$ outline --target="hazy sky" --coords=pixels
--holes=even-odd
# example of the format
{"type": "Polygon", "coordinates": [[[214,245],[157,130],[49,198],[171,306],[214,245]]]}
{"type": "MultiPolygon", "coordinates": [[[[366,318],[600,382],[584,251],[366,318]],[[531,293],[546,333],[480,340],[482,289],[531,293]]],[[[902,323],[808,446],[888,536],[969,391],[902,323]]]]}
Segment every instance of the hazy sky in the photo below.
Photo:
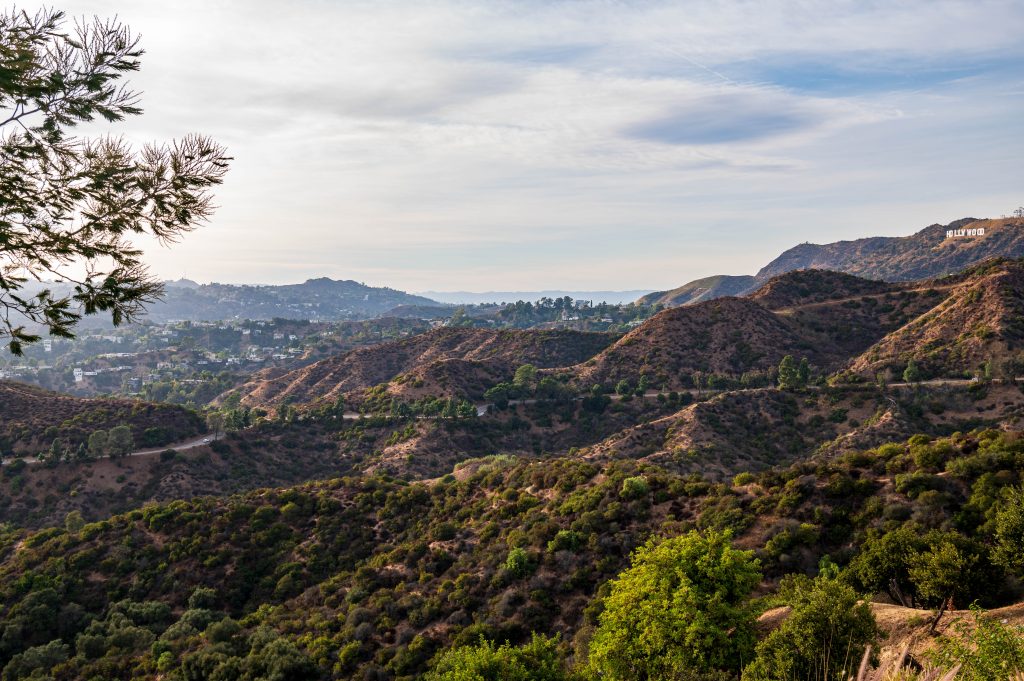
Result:
{"type": "Polygon", "coordinates": [[[228,282],[287,283],[323,275],[406,289],[668,288],[710,273],[752,273],[784,249],[801,242],[906,234],[937,221],[1004,215],[1024,202],[1024,3],[942,0],[743,2],[320,1],[74,2],[58,4],[72,15],[117,15],[141,35],[147,54],[131,82],[144,92],[145,115],[116,128],[135,141],[165,140],[194,131],[211,134],[236,157],[213,221],[171,249],[146,248],[154,271],[162,277],[228,282]]]}

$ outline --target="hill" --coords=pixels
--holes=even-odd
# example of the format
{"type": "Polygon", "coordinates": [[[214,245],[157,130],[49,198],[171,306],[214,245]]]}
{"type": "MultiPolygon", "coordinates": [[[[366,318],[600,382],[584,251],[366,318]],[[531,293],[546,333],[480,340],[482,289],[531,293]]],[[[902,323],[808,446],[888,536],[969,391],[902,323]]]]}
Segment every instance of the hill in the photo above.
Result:
{"type": "Polygon", "coordinates": [[[320,278],[293,285],[244,286],[212,283],[200,285],[187,281],[167,282],[165,298],[147,307],[146,318],[158,322],[173,320],[205,321],[243,318],[268,320],[275,318],[331,321],[370,318],[380,316],[399,306],[436,308],[439,303],[424,297],[409,294],[389,288],[373,287],[353,281],[320,278]]]}
{"type": "Polygon", "coordinates": [[[1024,258],[1024,218],[985,219],[964,218],[944,226],[936,223],[908,237],[875,237],[820,245],[802,244],[785,252],[758,272],[757,279],[763,279],[797,269],[819,268],[849,273],[868,278],[890,281],[912,281],[949,275],[993,257],[1024,258]],[[963,236],[947,236],[949,231],[969,233],[963,236]],[[972,234],[978,230],[985,230],[983,235],[972,234]]]}
{"type": "Polygon", "coordinates": [[[967,376],[984,373],[984,364],[990,363],[989,374],[1004,372],[1013,377],[1020,369],[1016,363],[1024,349],[1024,261],[996,260],[972,269],[950,281],[948,295],[932,309],[885,336],[851,363],[851,371],[873,378],[878,372],[890,371],[898,377],[911,359],[919,365],[922,378],[967,376]]]}
{"type": "Polygon", "coordinates": [[[686,305],[727,296],[738,296],[748,292],[756,282],[754,276],[739,276],[717,275],[702,279],[696,280],[670,291],[654,292],[640,298],[635,302],[642,305],[651,305],[658,304],[668,307],[686,305]]]}
{"type": "MultiPolygon", "coordinates": [[[[698,472],[707,479],[724,480],[744,471],[756,471],[790,463],[813,452],[819,444],[836,437],[835,424],[820,416],[837,407],[840,401],[826,407],[801,405],[795,395],[770,389],[726,393],[691,405],[674,414],[620,431],[586,451],[586,456],[600,459],[622,457],[640,460],[682,473],[698,472]]],[[[847,415],[863,418],[871,414],[877,406],[872,402],[862,402],[859,409],[847,415]]]]}
{"type": "Polygon", "coordinates": [[[205,431],[203,420],[195,412],[179,406],[120,399],[90,399],[71,397],[25,384],[0,380],[0,455],[33,455],[50,449],[55,439],[60,439],[65,447],[74,452],[96,430],[108,430],[116,426],[127,425],[131,427],[135,443],[142,446],[158,446],[181,441],[205,431]]]}
{"type": "Polygon", "coordinates": [[[613,386],[621,380],[628,380],[635,386],[642,375],[646,375],[652,386],[668,389],[693,388],[692,375],[696,373],[738,377],[746,372],[764,372],[778,364],[784,355],[807,356],[820,365],[830,364],[836,360],[825,348],[817,348],[784,319],[751,300],[736,298],[723,298],[688,306],[665,310],[639,326],[602,352],[574,369],[576,383],[587,386],[600,383],[613,386]]]}
{"type": "Polygon", "coordinates": [[[900,286],[834,271],[815,269],[804,269],[790,272],[775,276],[747,296],[770,310],[775,310],[811,304],[893,292],[901,290],[900,286]]]}
{"type": "MultiPolygon", "coordinates": [[[[774,277],[749,297],[784,318],[810,343],[831,349],[835,356],[844,358],[840,364],[862,353],[885,336],[930,310],[944,299],[952,285],[951,281],[944,280],[911,284],[895,284],[864,279],[855,276],[821,270],[801,270],[774,277]]],[[[829,369],[837,369],[840,365],[831,365],[829,369]]]]}
{"type": "Polygon", "coordinates": [[[718,275],[691,282],[674,290],[649,294],[640,300],[668,305],[683,305],[728,295],[740,296],[750,294],[774,277],[797,270],[818,269],[851,274],[867,279],[894,282],[914,281],[950,275],[994,257],[1024,258],[1024,219],[1016,217],[995,219],[964,218],[945,225],[934,224],[906,237],[875,237],[824,244],[801,244],[786,251],[765,266],[754,277],[718,275]]]}
{"type": "Polygon", "coordinates": [[[258,376],[241,388],[243,403],[251,406],[277,403],[285,400],[300,403],[335,397],[349,392],[373,387],[412,372],[409,378],[414,386],[432,376],[444,376],[458,385],[467,373],[466,383],[479,383],[473,375],[480,370],[495,382],[499,375],[508,378],[519,365],[530,363],[543,368],[575,364],[601,351],[615,339],[608,334],[567,331],[529,331],[509,330],[497,331],[462,328],[441,328],[406,339],[346,353],[276,377],[258,376]],[[432,363],[452,361],[462,362],[428,367],[432,363]]]}

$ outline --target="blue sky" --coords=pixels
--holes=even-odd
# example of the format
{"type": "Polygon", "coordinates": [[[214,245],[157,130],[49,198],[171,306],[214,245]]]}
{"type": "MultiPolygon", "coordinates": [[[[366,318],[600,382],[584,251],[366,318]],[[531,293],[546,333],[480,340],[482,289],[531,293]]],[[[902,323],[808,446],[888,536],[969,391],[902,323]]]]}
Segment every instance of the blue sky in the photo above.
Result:
{"type": "Polygon", "coordinates": [[[219,195],[215,220],[170,249],[143,243],[156,274],[204,281],[284,283],[325,275],[412,290],[659,289],[715,273],[752,273],[784,249],[801,242],[906,234],[932,223],[1005,214],[1024,202],[1024,3],[944,0],[743,2],[343,1],[75,2],[61,6],[72,14],[116,15],[142,35],[147,54],[132,82],[144,92],[145,115],[115,129],[140,143],[204,131],[228,145],[236,161],[219,195]]]}

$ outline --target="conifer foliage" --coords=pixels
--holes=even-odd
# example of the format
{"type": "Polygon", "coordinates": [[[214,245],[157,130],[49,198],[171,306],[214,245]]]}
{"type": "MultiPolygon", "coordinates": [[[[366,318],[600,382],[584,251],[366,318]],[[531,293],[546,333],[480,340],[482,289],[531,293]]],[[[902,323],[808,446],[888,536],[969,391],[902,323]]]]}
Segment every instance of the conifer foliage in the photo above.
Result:
{"type": "Polygon", "coordinates": [[[125,74],[139,69],[142,50],[128,28],[118,22],[97,19],[70,24],[63,13],[49,8],[32,15],[14,8],[0,14],[0,333],[14,353],[40,337],[28,324],[42,325],[51,336],[69,337],[82,315],[109,311],[115,324],[130,320],[161,293],[159,283],[148,275],[131,237],[146,234],[170,243],[212,215],[211,188],[222,182],[230,160],[224,148],[205,136],[191,135],[164,145],[148,145],[137,151],[119,137],[80,138],[71,133],[78,124],[102,120],[111,124],[142,113],[137,94],[120,81],[125,74]],[[27,290],[30,279],[58,282],[58,286],[27,290]]]}

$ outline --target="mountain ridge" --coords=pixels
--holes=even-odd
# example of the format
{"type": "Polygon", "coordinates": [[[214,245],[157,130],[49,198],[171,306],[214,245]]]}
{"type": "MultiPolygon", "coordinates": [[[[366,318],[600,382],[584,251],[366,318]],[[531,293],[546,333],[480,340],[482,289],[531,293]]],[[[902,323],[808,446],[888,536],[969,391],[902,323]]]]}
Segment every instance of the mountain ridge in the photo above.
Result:
{"type": "Polygon", "coordinates": [[[982,219],[969,217],[954,221],[946,225],[932,224],[911,235],[898,237],[871,237],[820,244],[803,243],[788,249],[764,266],[753,276],[718,275],[693,281],[671,290],[652,293],[639,299],[638,303],[672,306],[690,304],[727,295],[745,295],[751,293],[774,276],[801,269],[820,269],[855,275],[863,278],[892,282],[914,281],[950,275],[993,257],[1024,258],[1024,219],[1017,217],[1010,218],[982,219]],[[946,236],[950,232],[966,229],[984,229],[983,235],[946,236]],[[690,292],[699,288],[710,288],[693,296],[690,292]],[[709,287],[704,282],[713,282],[709,287]]]}

